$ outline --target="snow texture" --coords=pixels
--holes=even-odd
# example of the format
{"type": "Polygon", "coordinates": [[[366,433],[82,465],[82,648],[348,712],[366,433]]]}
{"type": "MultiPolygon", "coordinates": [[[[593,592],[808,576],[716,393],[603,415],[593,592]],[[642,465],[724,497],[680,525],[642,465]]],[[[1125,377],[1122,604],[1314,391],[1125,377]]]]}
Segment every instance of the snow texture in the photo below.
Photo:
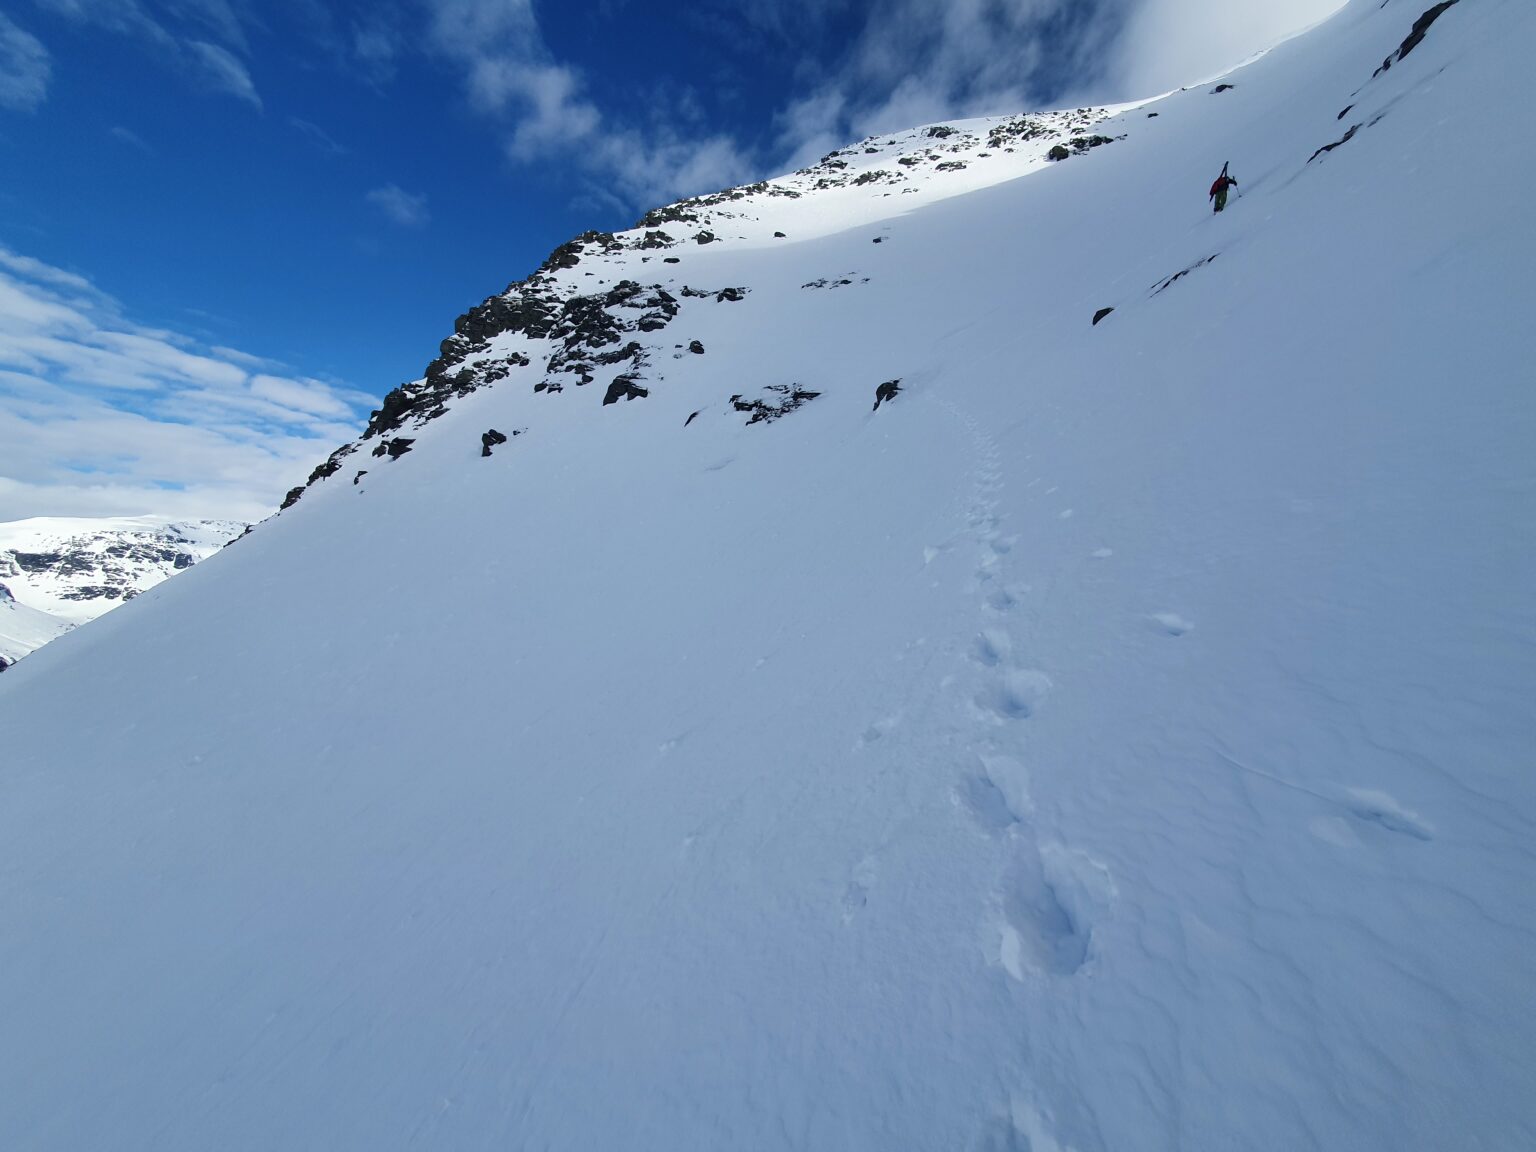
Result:
{"type": "Polygon", "coordinates": [[[1536,393],[1526,337],[1536,246],[1528,199],[1536,104],[1522,96],[1536,12],[1526,0],[1478,0],[1446,9],[1409,56],[1372,78],[1421,13],[1400,0],[1358,2],[1245,67],[1219,97],[1206,86],[1094,118],[1107,143],[1049,162],[1050,135],[993,151],[987,121],[857,145],[840,175],[901,167],[909,179],[751,194],[665,228],[676,246],[640,249],[641,229],[548,274],[552,300],[633,281],[666,289],[678,313],[641,338],[645,396],[602,405],[610,378],[541,391],[558,338],[506,331],[485,341],[505,372],[403,422],[409,454],[358,457],[229,550],[36,653],[0,679],[0,1147],[32,1150],[553,1149],[1503,1150],[1536,1147],[1536,393]],[[785,385],[820,394],[780,418],[751,424],[735,404],[785,385]],[[1204,193],[1228,159],[1242,194],[1213,216],[1204,193]],[[523,432],[482,459],[485,429],[523,432]],[[1307,161],[1356,122],[1350,142],[1307,161]]]}

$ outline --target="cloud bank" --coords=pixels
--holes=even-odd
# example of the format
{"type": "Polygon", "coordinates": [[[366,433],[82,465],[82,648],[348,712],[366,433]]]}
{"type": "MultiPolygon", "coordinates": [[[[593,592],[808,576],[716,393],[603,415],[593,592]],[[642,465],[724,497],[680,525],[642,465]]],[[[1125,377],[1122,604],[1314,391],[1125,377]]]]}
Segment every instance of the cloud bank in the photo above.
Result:
{"type": "Polygon", "coordinates": [[[0,462],[0,521],[38,515],[142,515],[258,519],[273,512],[283,493],[336,444],[353,437],[374,398],[336,383],[284,373],[282,366],[232,349],[209,348],[183,334],[139,325],[125,317],[119,304],[84,278],[0,246],[0,462]]]}

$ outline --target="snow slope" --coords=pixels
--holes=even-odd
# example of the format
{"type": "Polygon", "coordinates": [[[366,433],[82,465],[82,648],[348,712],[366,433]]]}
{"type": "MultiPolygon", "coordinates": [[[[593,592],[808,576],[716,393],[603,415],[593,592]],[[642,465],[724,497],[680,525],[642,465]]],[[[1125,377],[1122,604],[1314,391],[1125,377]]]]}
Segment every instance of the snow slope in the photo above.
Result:
{"type": "Polygon", "coordinates": [[[50,614],[19,603],[5,584],[0,583],[0,670],[8,667],[21,657],[55,638],[72,627],[70,623],[50,614]]]}
{"type": "MultiPolygon", "coordinates": [[[[1536,12],[1519,0],[1463,0],[1381,74],[1422,10],[1369,0],[1227,78],[1094,124],[1112,142],[1050,164],[1044,136],[946,172],[924,159],[907,183],[769,188],[668,223],[671,248],[600,240],[520,291],[557,304],[634,279],[609,310],[634,325],[594,350],[511,329],[463,338],[289,509],[207,563],[43,649],[0,680],[0,1146],[33,1149],[507,1148],[1510,1149],[1535,1146],[1536,714],[1536,397],[1525,335],[1536,235],[1525,203],[1536,122],[1524,77],[1536,12]],[[780,420],[748,422],[777,384],[821,393],[780,420]],[[1244,194],[1210,215],[1204,188],[1229,158],[1244,194]],[[646,396],[600,403],[622,373],[646,396]],[[875,385],[899,377],[901,393],[873,412],[875,385]],[[521,433],[481,458],[484,429],[521,433]],[[1471,187],[1468,160],[1500,175],[1471,187]]],[[[926,132],[876,147],[927,157],[926,132]]]]}
{"type": "Polygon", "coordinates": [[[0,524],[0,586],[10,597],[0,596],[0,659],[12,662],[71,628],[95,618],[218,550],[245,530],[246,525],[227,521],[176,522],[157,517],[72,518],[38,517],[0,524]]]}

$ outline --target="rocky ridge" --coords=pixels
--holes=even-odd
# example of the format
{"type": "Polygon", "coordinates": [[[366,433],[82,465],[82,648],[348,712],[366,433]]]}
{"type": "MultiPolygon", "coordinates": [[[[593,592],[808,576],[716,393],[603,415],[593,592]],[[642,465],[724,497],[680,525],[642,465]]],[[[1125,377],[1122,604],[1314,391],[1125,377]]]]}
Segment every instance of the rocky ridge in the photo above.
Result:
{"type": "MultiPolygon", "coordinates": [[[[284,498],[283,510],[297,502],[308,487],[340,472],[346,459],[375,440],[370,454],[397,459],[409,451],[411,439],[394,434],[418,430],[446,413],[455,399],[504,382],[550,397],[592,385],[603,406],[647,397],[667,379],[661,365],[667,357],[705,353],[698,339],[669,340],[665,335],[694,309],[741,303],[751,294],[748,286],[694,283],[678,276],[688,251],[707,246],[789,240],[784,232],[763,233],[762,208],[816,193],[822,203],[828,194],[865,198],[921,194],[928,180],[969,180],[981,187],[1028,167],[1076,156],[1115,140],[1089,131],[1112,114],[1109,108],[1080,109],[933,125],[900,134],[867,138],[786,176],[684,200],[649,211],[626,232],[587,231],[555,249],[533,274],[461,314],[421,377],[390,390],[358,440],[339,447],[284,498]],[[616,266],[631,274],[594,290],[582,282],[616,266]],[[636,279],[634,271],[659,262],[670,274],[636,279]]],[[[749,423],[766,423],[793,410],[815,393],[786,381],[775,395],[743,402],[738,391],[723,385],[719,403],[749,414],[749,423]]],[[[842,287],[869,281],[866,276],[808,283],[807,288],[842,287]]]]}

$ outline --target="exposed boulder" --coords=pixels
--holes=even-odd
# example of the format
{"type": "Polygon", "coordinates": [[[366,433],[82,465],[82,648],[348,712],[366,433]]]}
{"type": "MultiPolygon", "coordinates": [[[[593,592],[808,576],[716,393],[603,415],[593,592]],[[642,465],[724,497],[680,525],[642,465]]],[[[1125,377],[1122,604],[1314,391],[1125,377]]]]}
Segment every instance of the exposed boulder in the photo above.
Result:
{"type": "Polygon", "coordinates": [[[1095,326],[1116,309],[1112,306],[1099,309],[1094,313],[1091,326],[1095,326]]]}
{"type": "Polygon", "coordinates": [[[396,438],[383,440],[375,447],[372,453],[374,457],[388,456],[392,460],[396,459],[411,451],[415,440],[411,438],[396,437],[396,438]]]}
{"type": "Polygon", "coordinates": [[[701,341],[695,339],[690,342],[688,346],[688,352],[698,355],[703,355],[705,352],[705,347],[701,341]]]}
{"type": "Polygon", "coordinates": [[[619,376],[610,384],[602,402],[604,406],[614,404],[620,399],[631,400],[637,398],[646,398],[649,394],[648,389],[640,386],[633,377],[625,376],[619,376]]]}
{"type": "Polygon", "coordinates": [[[750,414],[747,425],[770,422],[789,414],[819,396],[819,392],[806,390],[796,385],[772,385],[767,388],[768,397],[746,400],[739,394],[731,396],[730,402],[736,411],[750,414]]]}
{"type": "Polygon", "coordinates": [[[490,457],[494,446],[507,442],[508,436],[491,427],[481,435],[482,449],[481,457],[490,457]]]}

